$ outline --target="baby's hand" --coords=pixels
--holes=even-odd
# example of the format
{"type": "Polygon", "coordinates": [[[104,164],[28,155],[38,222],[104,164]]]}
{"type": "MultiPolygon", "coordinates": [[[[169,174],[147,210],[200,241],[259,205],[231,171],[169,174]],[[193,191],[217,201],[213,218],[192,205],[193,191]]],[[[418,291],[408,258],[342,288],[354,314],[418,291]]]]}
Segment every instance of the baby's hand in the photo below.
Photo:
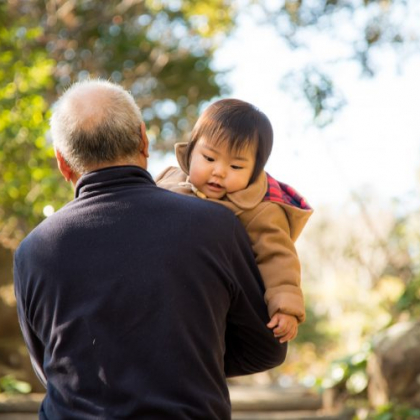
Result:
{"type": "Polygon", "coordinates": [[[272,329],[275,337],[280,337],[279,341],[282,343],[293,340],[296,336],[298,331],[298,322],[296,317],[292,315],[284,314],[277,312],[273,316],[267,326],[272,329]]]}

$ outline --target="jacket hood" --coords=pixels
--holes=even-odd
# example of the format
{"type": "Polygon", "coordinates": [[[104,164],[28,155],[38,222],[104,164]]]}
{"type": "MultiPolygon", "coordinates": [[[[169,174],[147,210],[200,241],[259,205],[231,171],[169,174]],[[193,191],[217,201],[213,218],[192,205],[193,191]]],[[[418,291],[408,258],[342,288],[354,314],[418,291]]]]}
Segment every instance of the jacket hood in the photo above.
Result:
{"type": "MultiPolygon", "coordinates": [[[[213,201],[223,201],[234,205],[227,205],[238,215],[244,211],[253,209],[262,202],[266,201],[278,204],[285,211],[289,224],[292,241],[296,241],[313,212],[313,210],[302,196],[294,189],[290,186],[276,180],[263,171],[252,184],[245,189],[233,193],[229,193],[221,200],[210,200],[213,201]]],[[[189,164],[186,153],[188,142],[175,143],[175,154],[179,165],[182,171],[189,176],[189,164]]],[[[189,182],[187,177],[187,183],[189,182]]]]}
{"type": "Polygon", "coordinates": [[[265,194],[263,201],[269,201],[277,203],[283,208],[286,213],[289,223],[292,240],[296,241],[307,221],[312,214],[313,210],[302,196],[292,187],[287,184],[276,180],[267,173],[266,174],[268,187],[265,194]]]}
{"type": "Polygon", "coordinates": [[[187,147],[188,143],[186,142],[175,143],[175,154],[179,165],[182,170],[185,174],[189,175],[189,164],[187,156],[187,147]]]}

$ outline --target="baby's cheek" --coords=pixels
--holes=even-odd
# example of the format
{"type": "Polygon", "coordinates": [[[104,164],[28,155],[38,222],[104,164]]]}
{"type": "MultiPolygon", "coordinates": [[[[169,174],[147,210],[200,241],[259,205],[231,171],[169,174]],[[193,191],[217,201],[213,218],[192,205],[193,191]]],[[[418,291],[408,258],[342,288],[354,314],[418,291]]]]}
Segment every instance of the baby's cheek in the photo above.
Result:
{"type": "Polygon", "coordinates": [[[196,185],[201,183],[201,178],[199,173],[196,172],[198,171],[190,171],[190,181],[193,185],[197,186],[199,185],[196,185]]]}

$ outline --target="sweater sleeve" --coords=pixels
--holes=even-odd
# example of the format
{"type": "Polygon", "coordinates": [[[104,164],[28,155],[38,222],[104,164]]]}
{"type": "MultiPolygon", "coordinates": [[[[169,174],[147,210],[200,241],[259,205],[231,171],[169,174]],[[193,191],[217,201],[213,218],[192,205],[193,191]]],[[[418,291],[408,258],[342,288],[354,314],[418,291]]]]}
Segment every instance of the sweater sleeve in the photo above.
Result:
{"type": "Polygon", "coordinates": [[[231,269],[233,274],[231,307],[228,314],[225,338],[226,342],[225,361],[225,373],[227,377],[251,374],[269,369],[279,365],[285,360],[287,349],[287,343],[281,343],[273,336],[272,332],[266,325],[269,321],[263,296],[264,290],[260,275],[245,231],[238,221],[235,222],[236,228],[231,236],[231,269]]]}
{"type": "Polygon", "coordinates": [[[290,235],[290,229],[288,219],[284,210],[278,204],[266,202],[259,206],[259,210],[245,226],[251,240],[257,263],[265,285],[265,297],[270,317],[277,311],[287,314],[296,316],[300,323],[305,320],[305,311],[303,295],[300,287],[301,277],[300,262],[293,242],[290,235]]]}
{"type": "Polygon", "coordinates": [[[34,370],[38,378],[45,388],[47,386],[47,382],[45,373],[43,369],[44,349],[41,342],[33,331],[26,315],[26,304],[24,296],[24,292],[22,289],[22,281],[19,274],[17,258],[17,254],[15,254],[14,261],[14,268],[13,272],[14,280],[14,287],[17,305],[18,320],[24,340],[29,352],[30,359],[34,370]]]}

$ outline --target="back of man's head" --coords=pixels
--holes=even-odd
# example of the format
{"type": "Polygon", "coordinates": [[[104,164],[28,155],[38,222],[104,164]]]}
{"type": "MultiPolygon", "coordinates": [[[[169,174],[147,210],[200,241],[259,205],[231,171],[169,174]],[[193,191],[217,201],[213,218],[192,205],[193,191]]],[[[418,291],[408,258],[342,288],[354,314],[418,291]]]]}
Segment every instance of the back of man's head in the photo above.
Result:
{"type": "Polygon", "coordinates": [[[106,163],[111,163],[121,159],[129,158],[141,149],[142,145],[141,127],[142,119],[141,113],[132,96],[120,86],[104,80],[87,80],[72,85],[61,97],[54,106],[51,121],[51,133],[55,149],[59,151],[71,168],[80,174],[88,172],[92,167],[106,163]]]}

